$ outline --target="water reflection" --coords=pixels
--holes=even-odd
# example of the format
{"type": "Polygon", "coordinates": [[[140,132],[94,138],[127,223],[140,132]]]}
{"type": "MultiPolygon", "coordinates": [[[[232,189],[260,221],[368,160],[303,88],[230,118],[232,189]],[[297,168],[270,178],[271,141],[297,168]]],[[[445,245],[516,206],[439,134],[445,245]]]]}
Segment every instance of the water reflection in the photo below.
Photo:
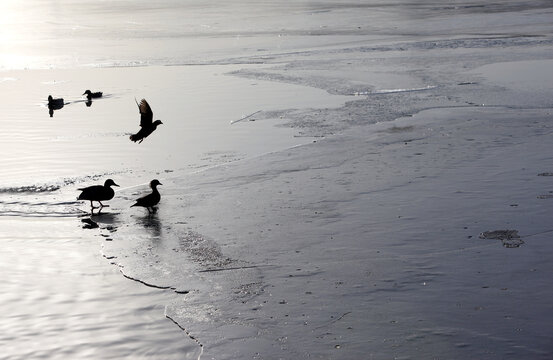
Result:
{"type": "Polygon", "coordinates": [[[137,223],[143,226],[147,230],[151,233],[152,237],[159,238],[162,234],[162,224],[158,217],[156,213],[152,214],[148,214],[137,218],[137,223]]]}
{"type": "Polygon", "coordinates": [[[94,229],[99,227],[99,225],[94,221],[90,218],[85,218],[87,219],[81,219],[81,221],[83,224],[83,229],[94,229]]]}
{"type": "MultiPolygon", "coordinates": [[[[22,217],[0,217],[2,251],[0,255],[0,267],[3,277],[0,306],[5,313],[0,324],[1,359],[40,359],[51,360],[84,359],[162,359],[166,360],[197,359],[198,345],[164,317],[164,306],[172,301],[172,293],[146,287],[126,279],[98,253],[98,242],[90,240],[90,235],[75,227],[75,218],[50,218],[30,220],[22,217]]],[[[116,216],[107,216],[104,220],[116,222],[116,216]]]]}
{"type": "Polygon", "coordinates": [[[82,228],[85,229],[94,229],[98,228],[105,229],[111,232],[116,232],[119,222],[119,213],[95,213],[97,214],[87,215],[83,218],[81,218],[82,228]]]}

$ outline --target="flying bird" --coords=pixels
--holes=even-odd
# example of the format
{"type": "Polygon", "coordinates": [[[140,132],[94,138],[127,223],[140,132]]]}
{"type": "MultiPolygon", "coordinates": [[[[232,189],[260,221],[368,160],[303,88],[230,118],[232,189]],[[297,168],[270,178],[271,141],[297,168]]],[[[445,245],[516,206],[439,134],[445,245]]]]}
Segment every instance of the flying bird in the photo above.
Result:
{"type": "Polygon", "coordinates": [[[101,92],[91,92],[90,90],[86,90],[83,94],[83,95],[87,95],[87,99],[90,100],[94,98],[98,98],[102,97],[103,93],[101,92]]]}
{"type": "Polygon", "coordinates": [[[79,188],[78,190],[82,191],[77,200],[89,200],[91,204],[91,211],[96,208],[100,208],[99,212],[104,207],[109,205],[105,205],[100,201],[105,201],[113,199],[115,193],[111,186],[119,186],[111,179],[107,179],[103,185],[95,185],[84,188],[79,188]],[[99,207],[93,207],[93,201],[97,201],[100,205],[99,207]]]}
{"type": "Polygon", "coordinates": [[[160,119],[153,122],[153,113],[149,105],[145,99],[142,99],[140,103],[137,102],[141,116],[140,125],[141,129],[137,133],[130,136],[130,140],[134,142],[139,141],[139,144],[156,129],[158,125],[163,124],[160,119]]]}
{"type": "Polygon", "coordinates": [[[157,186],[162,185],[156,178],[150,182],[150,186],[152,189],[152,193],[149,194],[136,200],[135,204],[131,205],[131,207],[137,206],[141,206],[147,208],[149,214],[157,212],[155,207],[159,202],[161,197],[159,191],[157,190],[157,186]]]}

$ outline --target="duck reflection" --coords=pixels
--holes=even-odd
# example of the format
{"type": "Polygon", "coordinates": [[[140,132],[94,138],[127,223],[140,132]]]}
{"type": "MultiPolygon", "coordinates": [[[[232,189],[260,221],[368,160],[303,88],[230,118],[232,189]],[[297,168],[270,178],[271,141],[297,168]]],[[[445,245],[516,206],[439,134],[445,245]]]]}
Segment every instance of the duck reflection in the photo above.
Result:
{"type": "Polygon", "coordinates": [[[112,233],[117,231],[118,226],[119,222],[119,214],[115,213],[96,213],[98,214],[87,215],[81,218],[82,228],[85,229],[96,229],[98,228],[107,230],[112,233]]]}
{"type": "Polygon", "coordinates": [[[90,218],[84,218],[86,219],[81,219],[83,229],[94,229],[99,227],[98,223],[94,221],[90,218]]]}
{"type": "Polygon", "coordinates": [[[162,224],[158,217],[157,218],[157,214],[150,214],[142,216],[141,216],[137,218],[137,223],[141,224],[144,228],[150,232],[153,238],[160,238],[162,234],[162,224]]]}

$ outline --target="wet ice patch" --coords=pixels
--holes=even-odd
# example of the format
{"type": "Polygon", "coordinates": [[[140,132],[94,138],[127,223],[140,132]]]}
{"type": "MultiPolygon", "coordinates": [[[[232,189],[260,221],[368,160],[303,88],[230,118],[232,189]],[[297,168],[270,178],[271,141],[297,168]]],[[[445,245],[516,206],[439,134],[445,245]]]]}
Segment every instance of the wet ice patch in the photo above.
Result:
{"type": "Polygon", "coordinates": [[[172,249],[176,252],[184,251],[191,256],[192,260],[204,266],[220,268],[220,267],[227,266],[232,262],[232,260],[224,256],[216,242],[194,231],[190,230],[180,234],[179,248],[172,249]]]}
{"type": "Polygon", "coordinates": [[[415,88],[405,88],[389,89],[385,89],[363,92],[357,92],[353,93],[353,95],[358,96],[363,95],[384,94],[402,93],[405,92],[416,92],[435,89],[438,86],[429,85],[427,86],[415,88]]]}
{"type": "Polygon", "coordinates": [[[410,132],[414,130],[414,126],[409,125],[407,126],[395,126],[395,125],[391,127],[383,130],[380,132],[397,133],[410,132]]]}
{"type": "Polygon", "coordinates": [[[479,236],[479,238],[484,239],[492,239],[501,240],[504,247],[511,248],[516,248],[521,246],[524,242],[518,233],[518,230],[510,230],[500,230],[488,231],[482,232],[479,236]]]}

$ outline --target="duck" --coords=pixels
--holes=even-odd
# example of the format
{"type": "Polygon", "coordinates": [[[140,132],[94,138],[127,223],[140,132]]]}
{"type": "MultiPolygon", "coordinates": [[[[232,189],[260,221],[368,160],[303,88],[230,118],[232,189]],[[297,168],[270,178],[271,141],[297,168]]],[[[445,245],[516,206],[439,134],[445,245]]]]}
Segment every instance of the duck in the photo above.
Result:
{"type": "Polygon", "coordinates": [[[89,100],[94,98],[98,98],[102,97],[103,93],[101,92],[91,92],[90,90],[86,90],[83,94],[83,95],[87,95],[87,99],[89,100]]]}
{"type": "Polygon", "coordinates": [[[48,97],[48,105],[49,113],[50,117],[53,117],[54,110],[58,110],[64,107],[64,99],[62,98],[53,98],[50,94],[48,97]]]}
{"type": "Polygon", "coordinates": [[[155,120],[153,123],[153,113],[150,106],[146,100],[142,99],[140,103],[138,103],[135,98],[135,102],[137,103],[141,116],[140,125],[141,129],[137,133],[130,136],[130,140],[134,142],[139,142],[139,144],[147,137],[153,132],[155,131],[158,125],[163,124],[162,120],[155,120]]]}
{"type": "Polygon", "coordinates": [[[111,200],[114,196],[115,193],[111,186],[119,186],[111,179],[107,179],[104,183],[104,185],[95,185],[83,188],[79,188],[78,190],[82,191],[77,200],[89,200],[91,204],[91,210],[92,212],[95,208],[99,208],[99,213],[103,207],[109,206],[102,204],[102,200],[103,201],[111,200]],[[97,201],[100,205],[99,207],[94,207],[93,201],[97,201]]]}
{"type": "Polygon", "coordinates": [[[48,107],[54,109],[54,110],[61,109],[64,105],[64,99],[62,98],[53,98],[50,94],[48,97],[48,107]]]}
{"type": "Polygon", "coordinates": [[[149,214],[157,212],[154,206],[158,204],[161,198],[159,191],[157,190],[157,186],[162,185],[156,178],[150,182],[150,186],[153,192],[138,199],[137,199],[135,204],[131,205],[131,207],[137,206],[141,206],[147,208],[149,214]]]}

